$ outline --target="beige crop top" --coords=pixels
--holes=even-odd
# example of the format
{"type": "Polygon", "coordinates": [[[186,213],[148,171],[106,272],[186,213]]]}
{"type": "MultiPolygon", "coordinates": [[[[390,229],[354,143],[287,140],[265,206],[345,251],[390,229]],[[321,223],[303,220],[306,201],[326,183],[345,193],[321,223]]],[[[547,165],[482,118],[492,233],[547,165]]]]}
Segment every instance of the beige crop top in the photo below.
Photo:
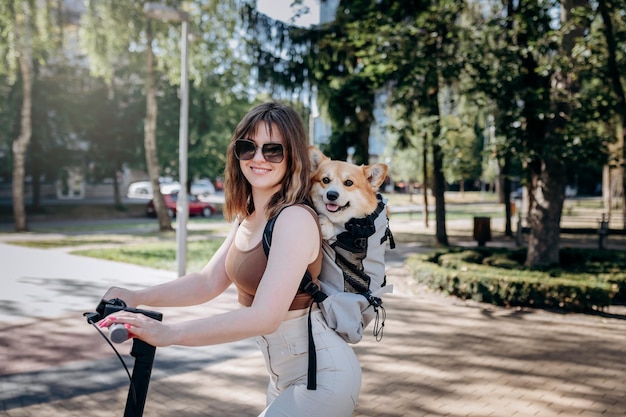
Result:
{"type": "MultiPolygon", "coordinates": [[[[226,257],[225,266],[227,274],[238,290],[238,299],[239,303],[245,306],[251,306],[257,289],[267,265],[267,259],[261,241],[250,250],[244,251],[238,249],[233,241],[229,249],[226,257]]],[[[289,309],[290,310],[295,310],[307,308],[312,304],[312,297],[306,293],[298,291],[289,309]]],[[[321,231],[320,234],[320,251],[316,260],[307,267],[307,269],[313,278],[314,282],[319,285],[318,278],[321,271],[322,260],[321,239],[321,231]]],[[[306,208],[315,219],[319,229],[319,223],[317,215],[310,207],[300,204],[296,205],[306,208]]]]}

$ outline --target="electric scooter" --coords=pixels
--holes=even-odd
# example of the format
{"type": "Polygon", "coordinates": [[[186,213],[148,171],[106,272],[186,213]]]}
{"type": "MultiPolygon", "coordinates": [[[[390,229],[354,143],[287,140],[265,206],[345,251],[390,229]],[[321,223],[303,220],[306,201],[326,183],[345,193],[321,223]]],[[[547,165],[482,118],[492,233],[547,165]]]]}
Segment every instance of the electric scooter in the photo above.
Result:
{"type": "Polygon", "coordinates": [[[127,307],[124,301],[116,298],[111,300],[101,300],[95,312],[87,312],[83,314],[89,324],[93,325],[105,339],[114,351],[122,363],[130,380],[130,384],[125,407],[124,417],[142,417],[147,397],[147,393],[156,351],[155,347],[134,337],[130,355],[135,358],[132,376],[122,358],[111,342],[121,343],[129,338],[128,331],[122,324],[114,324],[109,329],[109,338],[102,332],[96,323],[112,313],[123,311],[143,314],[156,320],[162,321],[162,313],[158,312],[127,307]]]}

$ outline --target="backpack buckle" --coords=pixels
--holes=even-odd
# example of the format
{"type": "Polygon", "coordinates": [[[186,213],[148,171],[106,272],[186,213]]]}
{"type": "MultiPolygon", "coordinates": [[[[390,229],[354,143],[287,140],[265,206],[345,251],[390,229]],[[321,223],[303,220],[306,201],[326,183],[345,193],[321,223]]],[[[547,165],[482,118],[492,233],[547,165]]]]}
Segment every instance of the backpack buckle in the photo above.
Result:
{"type": "Polygon", "coordinates": [[[325,293],[321,291],[321,288],[309,278],[308,280],[306,277],[302,281],[300,286],[300,290],[306,293],[312,297],[315,302],[322,302],[328,297],[325,293]]]}
{"type": "Polygon", "coordinates": [[[312,280],[308,280],[305,282],[303,281],[301,286],[301,290],[314,297],[316,293],[320,291],[319,285],[315,284],[312,280]]]}
{"type": "Polygon", "coordinates": [[[375,308],[381,307],[383,303],[382,299],[378,297],[373,296],[370,291],[365,292],[367,293],[362,293],[363,296],[368,300],[369,304],[375,308]]]}

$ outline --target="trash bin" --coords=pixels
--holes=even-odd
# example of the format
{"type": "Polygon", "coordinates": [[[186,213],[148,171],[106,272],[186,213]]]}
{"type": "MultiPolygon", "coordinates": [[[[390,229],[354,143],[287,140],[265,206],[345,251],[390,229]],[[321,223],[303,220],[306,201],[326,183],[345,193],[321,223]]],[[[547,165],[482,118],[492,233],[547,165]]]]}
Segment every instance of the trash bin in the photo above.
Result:
{"type": "Polygon", "coordinates": [[[490,241],[491,239],[490,217],[473,217],[473,239],[477,241],[479,246],[485,246],[486,242],[490,241]]]}

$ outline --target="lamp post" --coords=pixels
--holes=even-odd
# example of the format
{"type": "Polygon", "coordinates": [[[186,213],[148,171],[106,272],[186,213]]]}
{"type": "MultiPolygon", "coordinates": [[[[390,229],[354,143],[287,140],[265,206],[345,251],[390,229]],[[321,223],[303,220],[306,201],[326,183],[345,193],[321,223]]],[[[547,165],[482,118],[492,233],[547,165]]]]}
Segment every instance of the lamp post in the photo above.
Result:
{"type": "Polygon", "coordinates": [[[182,29],[181,40],[181,83],[180,92],[181,96],[179,142],[179,179],[180,187],[177,200],[177,223],[176,236],[177,246],[176,257],[179,277],[186,273],[187,252],[187,223],[189,212],[188,207],[189,203],[187,190],[188,136],[188,25],[189,15],[185,12],[157,3],[148,2],[144,6],[144,14],[150,18],[165,21],[181,22],[182,29]]]}

